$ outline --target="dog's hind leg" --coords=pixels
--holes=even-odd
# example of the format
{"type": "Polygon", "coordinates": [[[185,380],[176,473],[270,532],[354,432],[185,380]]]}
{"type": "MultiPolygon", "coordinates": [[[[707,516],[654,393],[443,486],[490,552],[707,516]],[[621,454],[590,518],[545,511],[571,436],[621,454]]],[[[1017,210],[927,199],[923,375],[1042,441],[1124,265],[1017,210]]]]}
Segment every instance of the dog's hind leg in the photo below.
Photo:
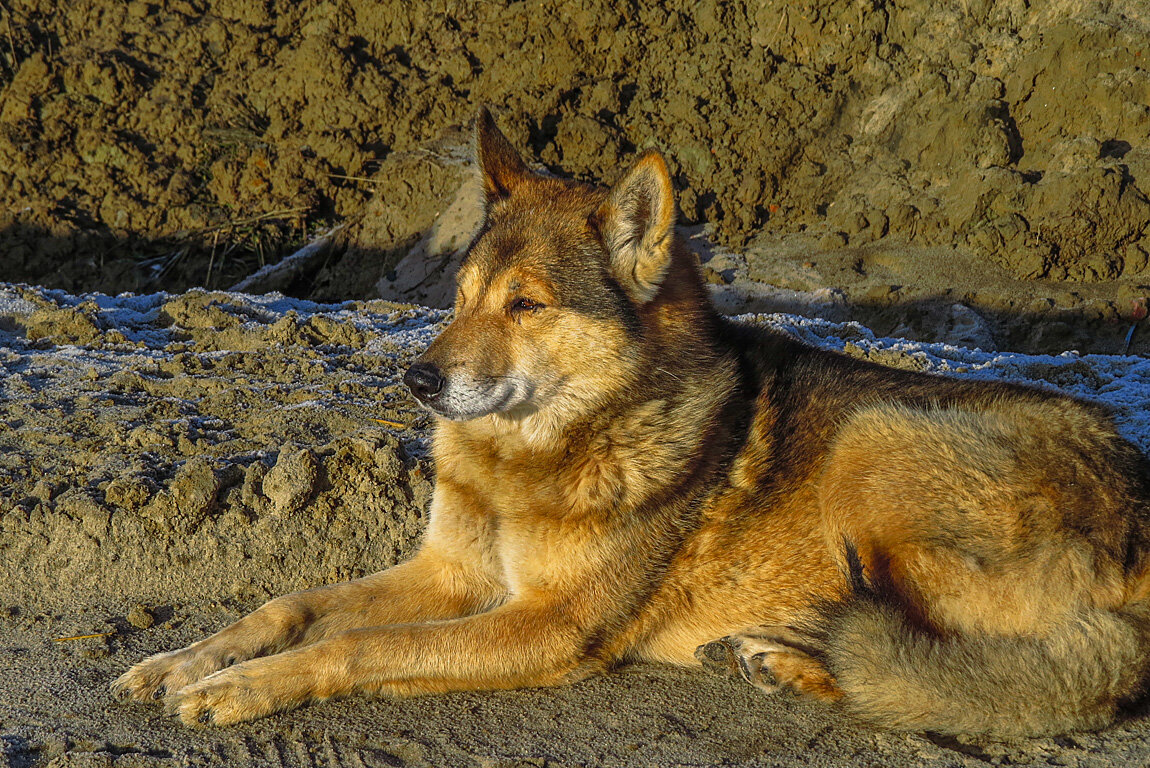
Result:
{"type": "Polygon", "coordinates": [[[1144,608],[1129,601],[1129,526],[1146,508],[1119,469],[1123,445],[1110,428],[1071,402],[1043,409],[1028,403],[992,402],[982,410],[876,407],[862,411],[840,429],[819,484],[820,508],[827,547],[838,555],[851,590],[842,603],[820,605],[810,624],[820,641],[820,657],[842,691],[842,708],[860,718],[884,727],[1013,738],[1097,728],[1112,721],[1120,705],[1145,690],[1149,628],[1144,608]]]}
{"type": "MultiPolygon", "coordinates": [[[[839,430],[819,482],[819,511],[827,548],[838,558],[848,590],[841,601],[813,600],[812,613],[798,624],[799,637],[765,628],[745,632],[724,641],[742,675],[766,690],[783,683],[823,698],[837,698],[844,710],[865,721],[888,728],[1012,738],[1097,728],[1113,721],[1119,707],[1141,695],[1147,686],[1150,610],[1131,598],[1139,584],[1127,575],[1129,527],[1147,508],[1118,468],[1122,445],[1112,431],[1070,402],[1045,411],[1029,404],[993,402],[982,410],[880,406],[861,411],[839,430]]],[[[701,654],[722,661],[723,649],[711,646],[701,654]]]]}

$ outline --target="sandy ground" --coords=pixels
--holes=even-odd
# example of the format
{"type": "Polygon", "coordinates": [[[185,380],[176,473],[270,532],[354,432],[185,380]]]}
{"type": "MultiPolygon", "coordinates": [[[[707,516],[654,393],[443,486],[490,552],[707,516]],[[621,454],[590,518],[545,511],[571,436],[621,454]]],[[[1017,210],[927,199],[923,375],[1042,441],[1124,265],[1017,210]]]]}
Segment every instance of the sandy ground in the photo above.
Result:
{"type": "MultiPolygon", "coordinates": [[[[236,728],[188,730],[147,705],[117,703],[106,685],[132,663],[151,653],[186,644],[231,622],[273,594],[360,575],[388,566],[413,551],[431,488],[425,456],[428,423],[396,383],[407,362],[430,339],[445,313],[377,300],[324,305],[281,297],[199,292],[115,297],[82,294],[0,284],[0,620],[0,765],[303,765],[394,766],[755,765],[979,765],[985,762],[1116,767],[1150,763],[1150,718],[1138,716],[1107,731],[1010,745],[941,743],[916,735],[882,733],[856,726],[831,710],[786,696],[767,697],[740,683],[691,670],[638,666],[563,689],[437,696],[406,701],[357,699],[324,703],[236,728]]],[[[861,325],[776,315],[751,317],[809,341],[896,366],[1041,383],[1110,402],[1127,437],[1150,449],[1150,361],[1137,356],[1029,356],[877,338],[861,325]]]]}

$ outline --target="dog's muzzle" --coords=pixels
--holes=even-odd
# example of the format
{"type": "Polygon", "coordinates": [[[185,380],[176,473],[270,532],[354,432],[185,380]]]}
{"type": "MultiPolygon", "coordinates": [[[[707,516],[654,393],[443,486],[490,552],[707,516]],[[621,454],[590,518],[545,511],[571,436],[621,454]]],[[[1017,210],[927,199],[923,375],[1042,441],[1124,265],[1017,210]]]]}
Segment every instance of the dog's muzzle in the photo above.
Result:
{"type": "Polygon", "coordinates": [[[436,399],[443,391],[445,384],[445,380],[438,367],[431,363],[419,362],[411,366],[405,374],[403,380],[414,396],[422,402],[428,403],[436,399]]]}

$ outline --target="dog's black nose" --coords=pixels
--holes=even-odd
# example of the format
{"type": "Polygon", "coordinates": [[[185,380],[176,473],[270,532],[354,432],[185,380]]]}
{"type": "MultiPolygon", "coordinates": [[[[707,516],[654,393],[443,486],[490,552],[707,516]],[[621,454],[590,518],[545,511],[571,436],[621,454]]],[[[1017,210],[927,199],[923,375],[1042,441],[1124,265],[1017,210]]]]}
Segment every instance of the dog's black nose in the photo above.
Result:
{"type": "Polygon", "coordinates": [[[443,389],[445,381],[437,366],[431,363],[421,362],[413,365],[409,368],[404,377],[404,382],[417,398],[424,401],[434,399],[443,389]]]}

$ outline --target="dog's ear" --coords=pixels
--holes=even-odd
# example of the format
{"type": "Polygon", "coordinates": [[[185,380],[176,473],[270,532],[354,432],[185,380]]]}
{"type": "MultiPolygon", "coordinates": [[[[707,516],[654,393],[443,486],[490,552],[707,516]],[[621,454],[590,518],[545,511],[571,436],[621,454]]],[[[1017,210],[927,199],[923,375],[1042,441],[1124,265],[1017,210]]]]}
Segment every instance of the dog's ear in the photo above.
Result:
{"type": "Polygon", "coordinates": [[[657,151],[649,150],[640,157],[612,189],[608,197],[592,217],[592,223],[600,230],[610,255],[612,271],[628,294],[641,303],[649,301],[656,295],[670,264],[674,222],[674,204],[673,189],[665,160],[657,151]]]}
{"type": "Polygon", "coordinates": [[[481,172],[486,200],[488,206],[497,201],[511,196],[513,190],[529,176],[530,172],[509,141],[499,129],[488,109],[484,106],[480,108],[475,121],[475,140],[477,161],[481,172]]]}

